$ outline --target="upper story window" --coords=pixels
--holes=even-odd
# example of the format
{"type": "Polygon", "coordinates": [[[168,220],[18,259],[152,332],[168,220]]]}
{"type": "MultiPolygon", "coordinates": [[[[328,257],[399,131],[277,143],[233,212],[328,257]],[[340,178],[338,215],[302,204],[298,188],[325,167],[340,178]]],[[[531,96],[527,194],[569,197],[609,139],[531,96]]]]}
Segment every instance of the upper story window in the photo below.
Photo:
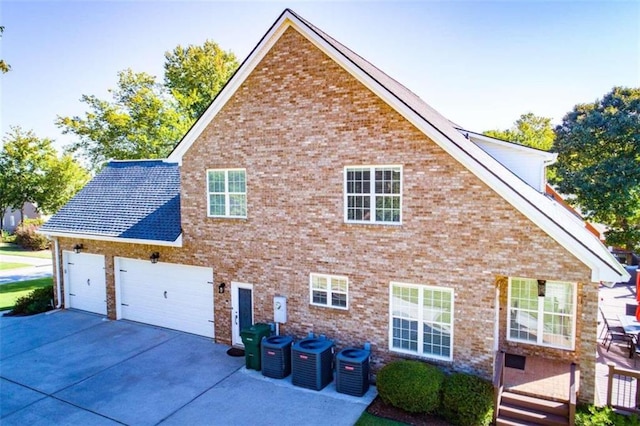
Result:
{"type": "Polygon", "coordinates": [[[348,281],[347,277],[312,273],[310,276],[310,303],[313,305],[323,306],[341,309],[348,309],[348,281]]]}
{"type": "Polygon", "coordinates": [[[539,282],[533,279],[519,278],[510,278],[509,283],[508,296],[509,300],[508,323],[508,340],[529,343],[542,346],[573,350],[575,346],[576,300],[576,287],[575,283],[544,281],[539,282]]]}
{"type": "Polygon", "coordinates": [[[402,171],[401,166],[365,166],[361,167],[345,167],[345,221],[360,223],[401,223],[402,171]]]}
{"type": "Polygon", "coordinates": [[[208,217],[226,217],[247,218],[246,182],[246,171],[243,169],[218,169],[216,170],[207,170],[208,196],[208,217]]]}

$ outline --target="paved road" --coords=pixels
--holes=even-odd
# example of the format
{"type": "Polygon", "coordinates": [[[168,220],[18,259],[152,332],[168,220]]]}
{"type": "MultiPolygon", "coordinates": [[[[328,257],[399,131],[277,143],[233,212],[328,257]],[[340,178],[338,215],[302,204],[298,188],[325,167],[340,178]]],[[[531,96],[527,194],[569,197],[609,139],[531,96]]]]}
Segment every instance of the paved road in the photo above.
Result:
{"type": "Polygon", "coordinates": [[[275,379],[263,377],[262,373],[244,368],[244,358],[227,356],[227,346],[212,343],[210,339],[160,328],[124,321],[110,321],[101,316],[70,310],[63,310],[27,317],[0,317],[0,402],[0,422],[3,426],[18,425],[173,425],[337,425],[352,426],[376,395],[375,387],[371,387],[363,398],[337,393],[333,381],[320,392],[292,386],[291,378],[275,379]]]}
{"type": "Polygon", "coordinates": [[[52,259],[45,259],[21,256],[4,255],[0,255],[0,263],[16,263],[29,264],[30,266],[22,268],[18,268],[6,270],[0,270],[0,285],[12,282],[28,280],[52,276],[52,259]]]}

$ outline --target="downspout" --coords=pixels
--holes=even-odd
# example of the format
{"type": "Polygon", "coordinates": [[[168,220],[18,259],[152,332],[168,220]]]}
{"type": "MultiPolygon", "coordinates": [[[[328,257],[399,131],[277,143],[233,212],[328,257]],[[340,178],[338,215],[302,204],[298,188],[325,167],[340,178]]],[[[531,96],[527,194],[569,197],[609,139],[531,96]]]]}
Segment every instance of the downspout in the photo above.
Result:
{"type": "Polygon", "coordinates": [[[55,252],[54,256],[56,269],[56,288],[57,300],[58,302],[55,309],[60,309],[62,305],[61,286],[60,262],[59,257],[59,248],[58,237],[53,237],[54,244],[54,248],[55,252]]]}

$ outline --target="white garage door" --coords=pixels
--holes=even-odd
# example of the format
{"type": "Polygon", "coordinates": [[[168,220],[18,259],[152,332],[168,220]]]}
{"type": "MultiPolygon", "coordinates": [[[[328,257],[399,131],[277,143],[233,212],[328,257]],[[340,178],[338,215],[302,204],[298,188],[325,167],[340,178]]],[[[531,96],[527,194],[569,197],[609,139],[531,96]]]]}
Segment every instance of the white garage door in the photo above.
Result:
{"type": "Polygon", "coordinates": [[[120,318],[136,321],[214,338],[213,287],[213,269],[209,268],[163,263],[153,264],[149,261],[119,258],[115,262],[120,309],[120,318]]]}
{"type": "Polygon", "coordinates": [[[90,254],[84,253],[77,253],[65,251],[63,254],[63,258],[65,265],[65,284],[66,307],[78,309],[105,315],[107,314],[106,293],[105,260],[103,255],[90,254]]]}

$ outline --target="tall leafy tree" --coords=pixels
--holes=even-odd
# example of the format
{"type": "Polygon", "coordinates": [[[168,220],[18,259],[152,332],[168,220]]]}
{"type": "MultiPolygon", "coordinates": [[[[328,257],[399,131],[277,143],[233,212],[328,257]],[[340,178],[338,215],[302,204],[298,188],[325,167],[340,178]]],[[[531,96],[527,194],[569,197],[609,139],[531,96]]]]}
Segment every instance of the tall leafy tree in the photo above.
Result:
{"type": "Polygon", "coordinates": [[[527,113],[521,115],[510,129],[504,130],[491,130],[483,132],[485,135],[539,149],[547,151],[552,147],[555,137],[554,131],[550,118],[537,116],[532,113],[527,113]]]}
{"type": "Polygon", "coordinates": [[[3,173],[2,178],[6,180],[7,188],[5,188],[8,207],[21,211],[21,221],[23,217],[23,207],[25,203],[30,202],[36,204],[44,189],[43,182],[49,162],[57,155],[50,139],[40,139],[31,131],[25,131],[19,127],[12,127],[3,139],[3,148],[0,154],[0,168],[3,173]]]}
{"type": "Polygon", "coordinates": [[[24,204],[28,202],[33,203],[39,212],[47,214],[53,213],[70,199],[88,180],[89,176],[87,172],[69,156],[62,156],[60,159],[49,138],[39,138],[31,131],[26,131],[19,127],[11,127],[3,139],[3,145],[0,154],[0,176],[1,180],[0,207],[5,208],[9,207],[21,211],[21,218],[24,204]]]}
{"type": "Polygon", "coordinates": [[[46,214],[51,214],[56,212],[70,200],[90,179],[90,173],[68,154],[63,155],[50,158],[46,173],[43,180],[43,186],[45,190],[39,196],[37,200],[38,210],[46,214]]]}
{"type": "Polygon", "coordinates": [[[564,116],[562,124],[555,129],[556,139],[552,149],[559,154],[555,168],[557,175],[554,180],[561,192],[575,195],[574,200],[591,219],[607,225],[609,229],[606,233],[607,244],[633,249],[640,249],[640,88],[614,87],[610,93],[592,103],[576,105],[573,110],[564,116]]]}
{"type": "Polygon", "coordinates": [[[186,48],[179,45],[172,51],[165,53],[165,86],[170,89],[172,93],[181,106],[183,110],[191,119],[196,120],[205,110],[214,98],[238,67],[238,62],[234,53],[222,50],[218,44],[210,40],[206,40],[202,46],[190,45],[186,48]]]}
{"type": "MultiPolygon", "coordinates": [[[[0,59],[0,72],[5,73],[9,72],[9,71],[11,68],[11,66],[4,61],[6,60],[0,59]]],[[[0,37],[2,37],[2,35],[4,32],[5,27],[4,26],[0,26],[0,37]]]]}
{"type": "Polygon", "coordinates": [[[63,129],[64,134],[74,134],[79,138],[68,147],[70,151],[86,158],[93,169],[99,169],[106,160],[113,159],[161,158],[166,156],[189,128],[192,122],[178,111],[178,105],[156,81],[154,77],[144,73],[135,73],[129,69],[118,73],[118,87],[112,91],[112,101],[101,100],[94,96],[83,95],[81,99],[89,108],[84,117],[58,117],[56,124],[63,129]]]}
{"type": "Polygon", "coordinates": [[[80,101],[87,105],[88,110],[83,117],[58,117],[56,122],[65,134],[73,134],[79,138],[69,146],[69,151],[86,159],[93,170],[98,170],[107,159],[142,159],[166,157],[194,122],[204,111],[238,66],[234,53],[224,51],[215,43],[208,40],[201,46],[176,47],[172,52],[166,52],[164,84],[157,83],[155,78],[145,73],[136,73],[129,69],[119,73],[117,89],[111,91],[112,100],[103,100],[91,95],[83,95],[80,101]]]}

